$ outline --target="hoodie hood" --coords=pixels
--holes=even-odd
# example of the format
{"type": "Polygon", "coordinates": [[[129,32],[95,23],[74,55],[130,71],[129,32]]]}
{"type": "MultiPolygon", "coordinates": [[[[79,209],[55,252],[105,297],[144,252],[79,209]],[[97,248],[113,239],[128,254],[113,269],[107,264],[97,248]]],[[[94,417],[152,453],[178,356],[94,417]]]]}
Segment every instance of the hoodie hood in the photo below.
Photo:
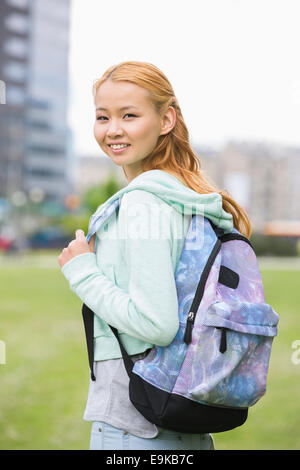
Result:
{"type": "Polygon", "coordinates": [[[176,210],[187,215],[200,214],[208,218],[218,227],[226,233],[230,233],[233,229],[233,216],[222,208],[222,196],[218,193],[201,194],[184,185],[178,178],[162,170],[155,169],[144,172],[135,177],[128,185],[117,192],[98,208],[91,218],[93,219],[97,217],[114,201],[122,196],[123,194],[133,190],[144,190],[152,193],[174,208],[176,210]]]}

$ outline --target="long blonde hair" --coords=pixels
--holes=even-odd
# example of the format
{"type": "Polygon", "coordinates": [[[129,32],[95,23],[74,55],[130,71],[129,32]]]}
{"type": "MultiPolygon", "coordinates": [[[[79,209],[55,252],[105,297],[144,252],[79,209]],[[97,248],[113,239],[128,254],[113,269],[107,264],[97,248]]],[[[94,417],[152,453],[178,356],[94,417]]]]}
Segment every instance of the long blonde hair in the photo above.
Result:
{"type": "Polygon", "coordinates": [[[247,238],[251,237],[252,229],[251,224],[246,212],[229,194],[226,190],[220,190],[214,182],[209,181],[202,175],[201,163],[197,155],[193,152],[189,140],[189,133],[182,115],[181,110],[172,87],[168,79],[157,67],[150,63],[137,61],[126,61],[110,67],[105,72],[100,79],[96,80],[93,85],[93,95],[95,100],[97,91],[101,84],[107,80],[120,81],[128,81],[147,89],[150,93],[150,98],[157,112],[161,117],[171,105],[176,113],[176,124],[168,134],[159,136],[156,147],[141,163],[142,171],[158,169],[172,172],[185,182],[187,186],[199,193],[204,194],[215,192],[222,196],[222,204],[225,211],[232,214],[234,227],[247,238]]]}

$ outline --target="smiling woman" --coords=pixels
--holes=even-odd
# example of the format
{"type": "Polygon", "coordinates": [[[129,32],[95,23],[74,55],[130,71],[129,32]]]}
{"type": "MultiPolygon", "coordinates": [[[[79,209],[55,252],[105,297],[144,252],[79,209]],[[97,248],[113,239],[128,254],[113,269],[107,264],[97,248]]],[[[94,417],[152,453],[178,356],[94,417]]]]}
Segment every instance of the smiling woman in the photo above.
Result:
{"type": "Polygon", "coordinates": [[[252,229],[246,213],[229,195],[206,181],[202,174],[200,161],[190,146],[188,131],[170,81],[156,66],[145,62],[129,61],[110,67],[93,85],[95,109],[94,135],[98,144],[113,162],[123,169],[128,185],[112,196],[114,204],[100,206],[91,218],[87,238],[95,233],[95,252],[90,251],[80,232],[65,252],[66,262],[62,267],[62,272],[74,292],[90,310],[90,317],[84,315],[85,325],[93,329],[88,347],[91,372],[91,379],[84,419],[93,422],[90,449],[187,449],[213,449],[213,439],[209,433],[189,433],[161,428],[149,420],[134,407],[129,397],[129,380],[119,345],[109,326],[117,329],[128,354],[134,362],[145,357],[154,346],[164,347],[172,343],[179,329],[178,300],[175,276],[193,213],[210,218],[219,228],[231,232],[233,225],[247,236],[252,229]],[[98,223],[106,216],[111,218],[103,227],[98,223]],[[146,228],[151,236],[143,237],[146,228]],[[112,217],[111,206],[116,209],[112,217]]]}

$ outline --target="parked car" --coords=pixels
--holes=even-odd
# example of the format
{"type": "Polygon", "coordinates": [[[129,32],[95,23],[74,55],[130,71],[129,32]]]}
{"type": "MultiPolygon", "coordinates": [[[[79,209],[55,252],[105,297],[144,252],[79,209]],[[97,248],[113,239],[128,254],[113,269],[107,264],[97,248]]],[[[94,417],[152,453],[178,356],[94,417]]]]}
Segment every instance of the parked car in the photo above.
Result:
{"type": "Polygon", "coordinates": [[[10,250],[13,244],[13,240],[11,240],[5,237],[1,236],[0,237],[0,251],[6,252],[6,251],[10,250]]]}
{"type": "Polygon", "coordinates": [[[31,235],[28,239],[29,247],[34,249],[41,248],[63,248],[68,245],[71,240],[57,227],[47,227],[40,230],[31,235]]]}

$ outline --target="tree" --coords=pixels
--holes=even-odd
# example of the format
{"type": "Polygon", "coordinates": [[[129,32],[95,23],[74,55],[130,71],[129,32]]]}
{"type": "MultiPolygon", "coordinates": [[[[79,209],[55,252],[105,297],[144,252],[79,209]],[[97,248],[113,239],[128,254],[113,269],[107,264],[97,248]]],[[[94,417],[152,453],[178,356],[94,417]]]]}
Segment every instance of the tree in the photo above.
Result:
{"type": "Polygon", "coordinates": [[[71,239],[75,237],[75,231],[80,228],[84,231],[85,235],[87,234],[90,217],[96,211],[98,207],[122,188],[116,179],[113,173],[111,173],[105,182],[88,188],[82,197],[81,205],[78,209],[76,213],[65,213],[56,222],[63,230],[66,235],[71,239]]]}
{"type": "Polygon", "coordinates": [[[95,212],[97,208],[118,191],[122,189],[122,185],[119,184],[115,177],[113,173],[110,173],[109,177],[105,182],[100,185],[93,186],[88,189],[83,196],[82,203],[91,213],[91,215],[95,212]]]}

